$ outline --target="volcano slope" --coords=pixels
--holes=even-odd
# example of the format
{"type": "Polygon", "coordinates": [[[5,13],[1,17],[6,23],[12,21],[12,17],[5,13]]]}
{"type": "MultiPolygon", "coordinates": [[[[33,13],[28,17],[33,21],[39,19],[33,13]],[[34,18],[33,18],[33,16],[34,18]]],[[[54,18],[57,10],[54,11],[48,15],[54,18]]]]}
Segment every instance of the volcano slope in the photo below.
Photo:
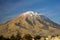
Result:
{"type": "Polygon", "coordinates": [[[13,35],[12,34],[16,35],[18,31],[20,33],[21,33],[22,36],[26,34],[31,34],[32,36],[39,35],[45,36],[48,35],[60,35],[60,25],[57,24],[52,21],[47,17],[37,12],[29,11],[24,13],[23,13],[18,16],[17,16],[14,18],[2,24],[0,24],[0,35],[9,36],[13,35]]]}

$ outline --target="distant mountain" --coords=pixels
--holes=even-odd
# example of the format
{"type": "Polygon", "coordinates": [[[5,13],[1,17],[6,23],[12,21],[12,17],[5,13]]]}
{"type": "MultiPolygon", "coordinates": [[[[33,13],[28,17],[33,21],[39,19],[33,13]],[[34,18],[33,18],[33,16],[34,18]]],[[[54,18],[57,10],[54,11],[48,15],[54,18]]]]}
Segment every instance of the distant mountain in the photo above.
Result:
{"type": "Polygon", "coordinates": [[[0,35],[9,36],[13,35],[11,34],[17,35],[15,34],[19,31],[22,35],[27,34],[31,34],[32,36],[39,35],[45,36],[48,35],[60,35],[60,25],[59,25],[55,23],[45,16],[37,12],[29,11],[24,13],[23,13],[16,17],[10,20],[3,24],[0,24],[0,35]]]}

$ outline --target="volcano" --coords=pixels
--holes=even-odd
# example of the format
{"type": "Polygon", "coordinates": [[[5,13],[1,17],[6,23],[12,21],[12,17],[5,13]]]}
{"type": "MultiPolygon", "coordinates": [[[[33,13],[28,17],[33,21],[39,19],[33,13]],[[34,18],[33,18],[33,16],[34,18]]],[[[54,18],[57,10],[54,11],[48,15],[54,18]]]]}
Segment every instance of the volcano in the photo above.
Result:
{"type": "Polygon", "coordinates": [[[29,11],[25,12],[21,14],[10,20],[2,24],[0,24],[0,35],[9,36],[13,35],[12,34],[16,35],[17,32],[21,33],[22,36],[26,34],[31,34],[32,36],[39,35],[45,36],[48,35],[60,35],[60,25],[55,23],[55,22],[52,21],[47,17],[40,13],[32,11],[29,11]]]}

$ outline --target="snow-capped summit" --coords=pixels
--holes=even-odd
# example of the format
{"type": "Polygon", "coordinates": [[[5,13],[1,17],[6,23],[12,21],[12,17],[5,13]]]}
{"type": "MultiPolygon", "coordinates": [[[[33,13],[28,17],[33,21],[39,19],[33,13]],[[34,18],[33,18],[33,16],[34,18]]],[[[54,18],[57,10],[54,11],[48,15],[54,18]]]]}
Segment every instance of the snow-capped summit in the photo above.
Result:
{"type": "Polygon", "coordinates": [[[36,12],[32,11],[28,11],[24,13],[24,15],[28,15],[32,16],[43,15],[43,14],[36,12]]]}

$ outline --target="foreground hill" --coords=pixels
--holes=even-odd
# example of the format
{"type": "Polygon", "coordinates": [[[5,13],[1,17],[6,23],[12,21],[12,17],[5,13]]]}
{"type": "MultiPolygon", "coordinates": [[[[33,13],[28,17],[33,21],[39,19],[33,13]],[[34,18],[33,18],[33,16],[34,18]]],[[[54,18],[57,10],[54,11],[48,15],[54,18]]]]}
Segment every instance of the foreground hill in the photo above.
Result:
{"type": "Polygon", "coordinates": [[[21,33],[23,35],[27,34],[31,34],[32,36],[39,35],[45,36],[46,35],[60,35],[60,25],[59,25],[55,23],[45,16],[39,13],[31,11],[29,11],[24,13],[23,13],[16,17],[10,20],[3,24],[0,24],[0,35],[9,36],[13,35],[12,34],[16,35],[17,32],[21,33]]]}

